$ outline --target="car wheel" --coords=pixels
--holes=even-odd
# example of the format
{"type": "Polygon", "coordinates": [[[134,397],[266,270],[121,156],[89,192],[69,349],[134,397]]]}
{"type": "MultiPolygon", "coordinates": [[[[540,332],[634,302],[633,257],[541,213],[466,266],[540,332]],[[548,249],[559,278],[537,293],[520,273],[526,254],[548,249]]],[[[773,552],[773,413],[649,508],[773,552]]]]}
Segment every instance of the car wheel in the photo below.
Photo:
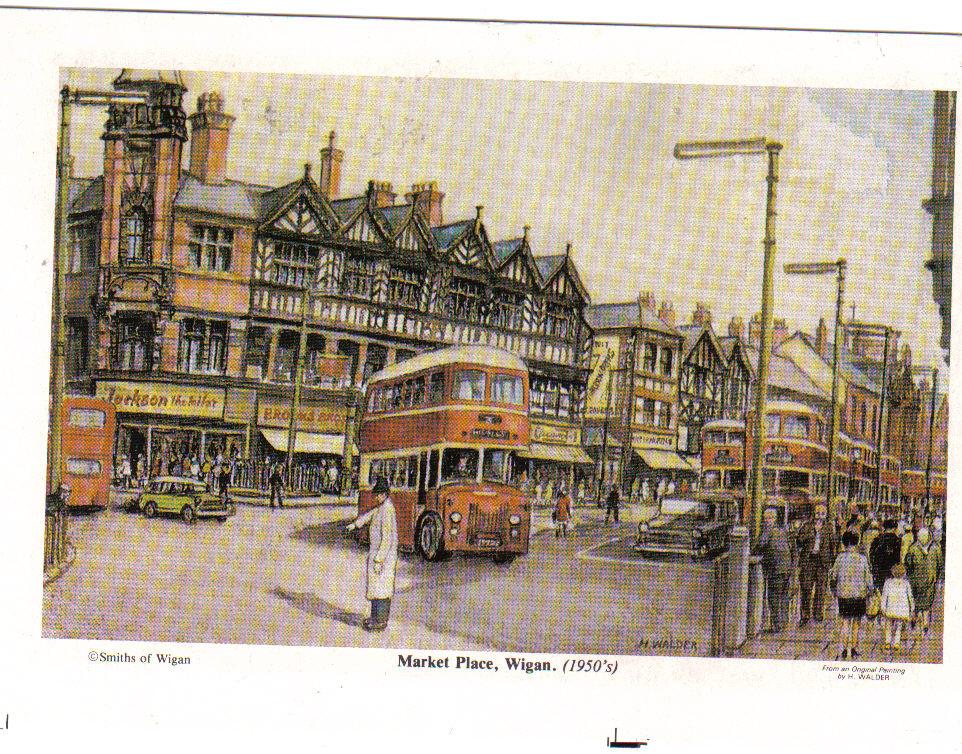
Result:
{"type": "Polygon", "coordinates": [[[441,559],[444,553],[441,519],[435,513],[427,513],[419,520],[416,539],[418,551],[424,559],[430,562],[435,562],[441,559]]]}
{"type": "Polygon", "coordinates": [[[151,502],[147,502],[143,508],[143,512],[146,518],[153,518],[157,513],[157,508],[155,503],[151,502]]]}
{"type": "Polygon", "coordinates": [[[196,513],[192,505],[185,505],[181,512],[181,516],[184,522],[188,524],[193,524],[196,520],[196,513]]]}

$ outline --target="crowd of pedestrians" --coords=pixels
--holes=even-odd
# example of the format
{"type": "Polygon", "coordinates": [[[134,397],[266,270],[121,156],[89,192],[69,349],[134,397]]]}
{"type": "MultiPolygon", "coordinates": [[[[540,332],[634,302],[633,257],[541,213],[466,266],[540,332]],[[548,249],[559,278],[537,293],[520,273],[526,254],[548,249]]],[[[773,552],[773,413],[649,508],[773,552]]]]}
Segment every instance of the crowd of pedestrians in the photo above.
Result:
{"type": "Polygon", "coordinates": [[[867,626],[881,634],[885,651],[900,652],[904,635],[924,636],[930,630],[932,609],[944,571],[945,532],[944,517],[940,510],[902,520],[859,513],[831,522],[824,505],[816,505],[810,519],[787,528],[779,524],[777,509],[770,508],[763,512],[763,528],[753,550],[760,558],[772,631],[778,633],[789,627],[792,600],[797,600],[800,628],[812,621],[822,622],[834,614],[837,618],[839,659],[858,659],[862,626],[867,626]]]}

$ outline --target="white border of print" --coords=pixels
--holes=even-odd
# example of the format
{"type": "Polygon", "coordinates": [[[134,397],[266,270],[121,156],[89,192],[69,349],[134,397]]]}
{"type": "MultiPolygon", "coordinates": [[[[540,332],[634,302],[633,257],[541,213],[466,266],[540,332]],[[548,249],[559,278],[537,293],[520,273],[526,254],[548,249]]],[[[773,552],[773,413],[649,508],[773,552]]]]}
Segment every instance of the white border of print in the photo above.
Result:
{"type": "MultiPolygon", "coordinates": [[[[5,325],[4,500],[0,505],[2,632],[0,659],[0,723],[9,712],[11,728],[0,731],[14,752],[76,745],[154,750],[176,745],[190,750],[206,745],[253,749],[311,748],[492,750],[600,751],[615,726],[621,738],[644,738],[658,751],[886,751],[899,748],[943,752],[960,746],[960,720],[954,703],[959,679],[959,559],[948,559],[944,664],[908,667],[905,677],[885,683],[842,684],[815,663],[624,657],[614,678],[400,671],[394,650],[184,645],[175,649],[194,658],[186,672],[155,673],[142,668],[93,666],[85,659],[91,643],[40,639],[41,500],[45,458],[52,219],[57,111],[55,91],[61,66],[118,67],[134,60],[141,67],[332,74],[721,83],[761,85],[959,89],[960,39],[947,37],[595,27],[8,11],[0,11],[4,160],[0,214],[4,231],[3,321],[5,325]]],[[[952,394],[951,467],[957,466],[959,395],[952,394]]],[[[949,518],[949,540],[962,539],[962,521],[949,518]]],[[[141,651],[141,644],[111,643],[110,651],[141,651]]],[[[957,498],[958,479],[950,477],[949,508],[957,498]]]]}

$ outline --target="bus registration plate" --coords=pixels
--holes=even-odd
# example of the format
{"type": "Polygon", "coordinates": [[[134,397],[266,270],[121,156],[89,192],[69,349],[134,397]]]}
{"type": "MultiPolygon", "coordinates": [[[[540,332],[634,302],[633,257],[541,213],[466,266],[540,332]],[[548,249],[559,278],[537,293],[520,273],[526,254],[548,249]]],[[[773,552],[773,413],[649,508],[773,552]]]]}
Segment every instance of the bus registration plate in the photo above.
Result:
{"type": "Polygon", "coordinates": [[[496,537],[482,537],[484,536],[478,538],[477,542],[479,547],[496,547],[500,546],[500,539],[496,537]]]}

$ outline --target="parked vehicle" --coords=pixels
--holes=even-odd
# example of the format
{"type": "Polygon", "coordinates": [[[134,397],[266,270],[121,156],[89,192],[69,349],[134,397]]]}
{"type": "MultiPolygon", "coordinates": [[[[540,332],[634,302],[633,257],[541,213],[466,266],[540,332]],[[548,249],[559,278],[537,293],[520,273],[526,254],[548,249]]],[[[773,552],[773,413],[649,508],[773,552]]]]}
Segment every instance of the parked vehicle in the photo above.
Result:
{"type": "Polygon", "coordinates": [[[161,514],[179,515],[187,524],[192,524],[199,518],[215,518],[222,522],[236,513],[236,506],[228,498],[226,502],[210,491],[205,482],[189,478],[165,476],[151,480],[144,491],[136,500],[136,506],[148,519],[161,514]]]}
{"type": "Polygon", "coordinates": [[[732,496],[715,493],[667,497],[661,502],[659,515],[649,521],[639,524],[637,541],[634,547],[635,551],[645,554],[676,554],[699,558],[707,558],[728,550],[731,530],[738,521],[738,501],[732,496]]]}

